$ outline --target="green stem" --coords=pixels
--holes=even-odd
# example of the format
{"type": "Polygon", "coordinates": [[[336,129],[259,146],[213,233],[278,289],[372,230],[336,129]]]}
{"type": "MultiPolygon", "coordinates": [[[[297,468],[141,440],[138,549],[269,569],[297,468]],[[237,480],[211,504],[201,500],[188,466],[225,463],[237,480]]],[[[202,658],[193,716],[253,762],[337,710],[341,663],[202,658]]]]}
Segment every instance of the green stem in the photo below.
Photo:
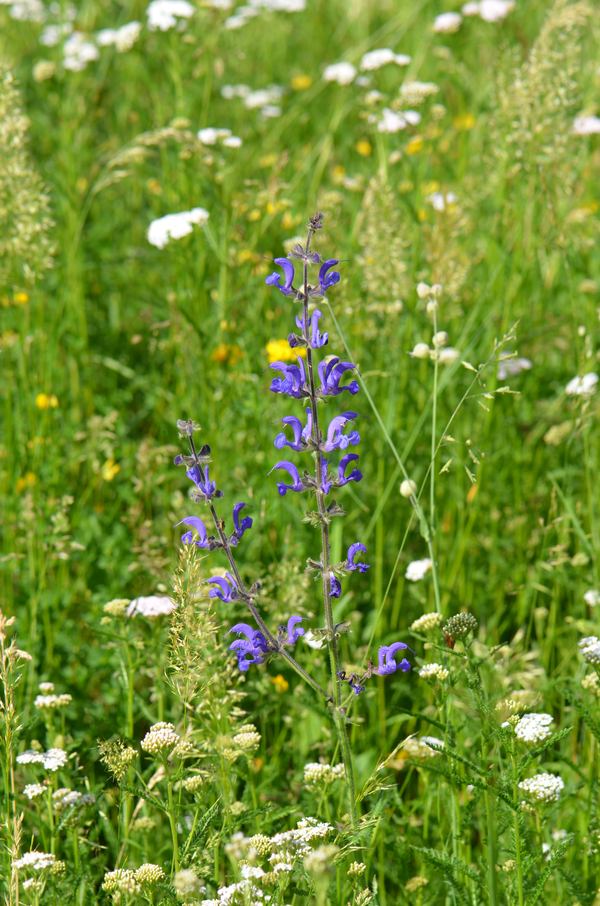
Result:
{"type": "Polygon", "coordinates": [[[178,839],[173,796],[173,786],[170,777],[167,782],[167,795],[169,822],[170,826],[173,852],[172,859],[172,870],[175,872],[179,870],[179,858],[178,839]]]}
{"type": "Polygon", "coordinates": [[[518,773],[515,750],[513,742],[511,754],[513,797],[513,803],[514,807],[513,816],[513,824],[515,848],[515,856],[517,876],[517,884],[518,906],[524,906],[523,873],[523,862],[522,845],[520,824],[519,801],[518,778],[518,773]]]}

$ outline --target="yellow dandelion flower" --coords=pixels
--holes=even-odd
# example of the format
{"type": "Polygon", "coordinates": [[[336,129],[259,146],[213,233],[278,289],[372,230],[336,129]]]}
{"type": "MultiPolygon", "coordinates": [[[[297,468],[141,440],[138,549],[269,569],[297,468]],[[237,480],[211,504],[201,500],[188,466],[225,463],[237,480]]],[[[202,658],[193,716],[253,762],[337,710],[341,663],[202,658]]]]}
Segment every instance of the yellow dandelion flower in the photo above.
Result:
{"type": "Polygon", "coordinates": [[[119,472],[121,467],[111,458],[106,461],[101,468],[101,476],[103,480],[108,482],[112,481],[119,472]]]}
{"type": "Polygon", "coordinates": [[[372,152],[372,146],[370,142],[366,139],[361,139],[355,144],[355,149],[360,156],[366,157],[370,156],[372,152]]]}
{"type": "Polygon", "coordinates": [[[305,74],[297,74],[292,78],[291,82],[291,86],[294,91],[302,91],[306,90],[311,87],[313,80],[309,75],[305,74]]]}
{"type": "Polygon", "coordinates": [[[27,472],[25,475],[17,479],[15,487],[17,493],[20,493],[28,488],[32,487],[36,484],[37,480],[36,475],[32,472],[27,472]]]}
{"type": "Polygon", "coordinates": [[[278,674],[270,679],[275,688],[276,692],[282,694],[288,691],[289,687],[289,682],[280,674],[278,674]]]}
{"type": "Polygon", "coordinates": [[[423,209],[418,209],[417,213],[418,221],[423,222],[427,220],[427,213],[428,212],[423,209]]]}
{"type": "Polygon", "coordinates": [[[456,116],[454,119],[453,124],[454,128],[460,131],[467,131],[472,129],[475,125],[476,120],[472,113],[467,113],[456,116]]]}
{"type": "Polygon", "coordinates": [[[13,301],[15,305],[25,305],[29,302],[29,297],[28,293],[22,291],[18,292],[14,295],[13,301]]]}
{"type": "Polygon", "coordinates": [[[223,364],[235,365],[242,358],[242,350],[238,345],[232,344],[220,343],[214,350],[211,355],[212,361],[223,364]]]}
{"type": "Polygon", "coordinates": [[[345,168],[341,165],[335,165],[332,169],[332,178],[333,182],[338,184],[342,183],[345,178],[346,174],[345,168]]]}
{"type": "Polygon", "coordinates": [[[237,263],[241,265],[248,264],[246,263],[254,262],[258,260],[258,255],[254,252],[249,249],[241,249],[237,254],[237,263]]]}
{"type": "Polygon", "coordinates": [[[411,155],[410,156],[418,154],[423,148],[424,144],[424,139],[420,136],[414,136],[407,144],[405,150],[407,155],[411,155]]]}
{"type": "Polygon", "coordinates": [[[294,226],[298,224],[300,218],[293,216],[288,210],[283,215],[281,223],[284,230],[291,230],[294,226]]]}
{"type": "Polygon", "coordinates": [[[59,404],[57,396],[53,394],[40,393],[36,395],[35,402],[36,407],[41,410],[46,410],[52,408],[57,408],[59,404]]]}
{"type": "Polygon", "coordinates": [[[423,184],[422,189],[424,195],[432,194],[440,189],[440,184],[436,181],[429,181],[423,184]]]}
{"type": "Polygon", "coordinates": [[[261,212],[257,209],[252,209],[247,215],[248,221],[253,222],[258,222],[261,218],[261,212]]]}
{"type": "Polygon", "coordinates": [[[274,153],[270,153],[260,157],[258,163],[261,168],[271,168],[276,164],[278,159],[278,155],[274,153]]]}
{"type": "Polygon", "coordinates": [[[278,361],[291,362],[295,362],[298,356],[305,357],[307,351],[303,348],[292,349],[286,339],[273,339],[268,342],[266,346],[266,352],[270,364],[278,361]]]}

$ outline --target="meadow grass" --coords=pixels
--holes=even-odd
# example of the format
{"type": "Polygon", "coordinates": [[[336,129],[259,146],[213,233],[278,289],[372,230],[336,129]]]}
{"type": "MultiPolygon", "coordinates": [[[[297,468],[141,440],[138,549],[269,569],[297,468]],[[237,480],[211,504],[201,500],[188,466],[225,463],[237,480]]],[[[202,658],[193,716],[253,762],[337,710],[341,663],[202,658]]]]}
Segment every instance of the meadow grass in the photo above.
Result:
{"type": "MultiPolygon", "coordinates": [[[[0,4],[0,290],[2,555],[0,561],[1,776],[0,887],[5,903],[426,904],[596,904],[600,902],[599,721],[600,496],[598,492],[598,320],[596,59],[597,18],[584,2],[518,2],[492,22],[502,2],[486,0],[459,20],[435,20],[449,8],[426,0],[311,0],[295,3],[182,3],[176,27],[152,28],[146,1],[21,2],[0,4]],[[363,694],[344,701],[357,790],[350,802],[332,710],[277,655],[241,674],[226,631],[245,609],[208,598],[205,580],[226,566],[224,557],[181,545],[177,523],[194,509],[173,458],[180,449],[176,419],[194,419],[213,454],[212,473],[225,493],[222,515],[244,499],[255,523],[235,552],[245,583],[261,582],[260,609],[271,628],[297,612],[316,636],[324,624],[319,586],[304,566],[321,545],[297,495],[275,493],[273,440],[285,410],[270,390],[269,362],[288,354],[295,305],[264,282],[317,209],[325,215],[318,251],[340,260],[341,281],[320,304],[332,349],[358,365],[362,481],[339,492],[347,518],[331,523],[331,562],[341,562],[355,537],[366,545],[371,569],[345,584],[334,610],[344,668],[360,674],[379,646],[403,639],[414,651],[412,672],[372,678],[363,694]],[[160,248],[147,240],[152,221],[201,206],[209,218],[160,248]],[[381,47],[411,59],[368,62],[363,55],[381,47]],[[135,21],[128,37],[100,34],[135,21]]],[[[293,655],[323,686],[330,682],[327,651],[299,641],[293,655]]]]}

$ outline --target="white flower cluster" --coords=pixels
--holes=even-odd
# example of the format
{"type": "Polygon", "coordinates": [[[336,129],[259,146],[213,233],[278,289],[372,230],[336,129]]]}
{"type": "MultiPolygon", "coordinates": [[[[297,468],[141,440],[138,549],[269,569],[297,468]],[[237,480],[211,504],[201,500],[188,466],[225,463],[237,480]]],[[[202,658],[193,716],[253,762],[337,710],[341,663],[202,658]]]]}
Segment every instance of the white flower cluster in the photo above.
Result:
{"type": "MultiPolygon", "coordinates": [[[[204,208],[198,207],[190,210],[166,215],[151,222],[148,228],[147,235],[148,242],[156,247],[161,249],[165,247],[171,239],[180,239],[192,232],[194,224],[203,225],[209,220],[209,213],[204,208]]],[[[132,601],[128,611],[128,615],[139,612],[147,616],[157,616],[174,609],[174,604],[169,611],[161,610],[157,613],[145,613],[144,609],[153,609],[162,605],[151,604],[153,605],[142,604],[143,609],[139,609],[141,602],[153,601],[158,596],[150,596],[150,598],[139,598],[132,601]]]]}
{"type": "Polygon", "coordinates": [[[430,359],[446,365],[452,364],[458,360],[460,356],[460,352],[453,347],[447,346],[448,338],[448,334],[444,331],[438,331],[432,338],[432,349],[424,342],[417,343],[410,354],[412,358],[423,359],[430,359]]]}
{"type": "Polygon", "coordinates": [[[95,795],[87,793],[84,794],[78,791],[65,788],[60,788],[52,793],[52,801],[57,812],[65,811],[76,807],[81,808],[95,803],[95,795]]]}
{"type": "Polygon", "coordinates": [[[120,53],[126,52],[132,48],[138,40],[142,27],[140,22],[136,21],[131,21],[115,29],[111,28],[103,29],[96,33],[96,39],[99,46],[114,46],[115,50],[120,53]]]}
{"type": "MultiPolygon", "coordinates": [[[[259,15],[261,11],[282,12],[301,12],[305,10],[306,0],[249,0],[246,4],[236,8],[234,14],[225,20],[224,27],[229,30],[235,30],[241,28],[249,21],[259,15]]],[[[210,4],[214,7],[225,9],[229,9],[232,4],[229,0],[210,0],[210,4]]]]}
{"type": "Polygon", "coordinates": [[[252,723],[242,726],[239,730],[233,737],[233,741],[236,746],[248,753],[256,750],[260,744],[261,740],[260,734],[252,723]]]}
{"type": "Polygon", "coordinates": [[[566,395],[588,397],[595,393],[599,378],[598,374],[593,371],[582,376],[578,376],[571,379],[566,386],[565,391],[566,395]]]}
{"type": "Polygon", "coordinates": [[[303,777],[305,785],[310,786],[328,785],[339,779],[343,779],[345,775],[344,765],[340,763],[334,766],[329,764],[317,763],[307,763],[304,767],[303,777]]]}
{"type": "Polygon", "coordinates": [[[106,873],[103,880],[102,889],[109,893],[132,895],[141,893],[141,885],[136,879],[134,870],[128,869],[123,869],[119,868],[106,873]]]}
{"type": "Polygon", "coordinates": [[[432,561],[428,558],[414,561],[408,564],[405,574],[405,576],[409,581],[416,582],[422,580],[432,567],[432,561]]]}
{"type": "Polygon", "coordinates": [[[419,760],[430,758],[440,754],[440,750],[444,747],[443,741],[435,737],[429,736],[421,737],[408,737],[402,744],[401,749],[408,757],[419,760]]]}
{"type": "Polygon", "coordinates": [[[552,802],[558,800],[564,787],[564,783],[561,777],[547,772],[542,772],[534,776],[519,783],[518,785],[520,789],[534,799],[541,802],[552,802]]]}
{"type": "Polygon", "coordinates": [[[451,34],[456,32],[460,29],[464,17],[478,17],[487,22],[495,22],[500,21],[506,17],[514,7],[514,0],[479,0],[475,2],[468,2],[462,8],[461,13],[455,12],[446,12],[437,16],[433,24],[433,32],[443,34],[451,34]]]}
{"type": "Polygon", "coordinates": [[[81,71],[86,68],[87,64],[96,60],[99,58],[99,50],[95,43],[88,37],[82,33],[74,30],[67,38],[63,45],[63,65],[66,70],[77,72],[81,71]]]}
{"type": "Polygon", "coordinates": [[[413,632],[429,632],[437,628],[442,621],[442,615],[436,612],[429,612],[431,613],[426,613],[417,618],[409,627],[413,632]]]}
{"type": "Polygon", "coordinates": [[[552,716],[546,713],[541,713],[531,712],[523,715],[514,726],[514,731],[517,738],[526,743],[535,744],[540,743],[547,739],[551,736],[552,732],[551,726],[554,722],[552,716]]]}
{"type": "Polygon", "coordinates": [[[279,85],[272,85],[262,89],[253,90],[246,84],[227,84],[221,87],[221,96],[226,100],[241,99],[248,110],[258,109],[262,116],[266,118],[274,118],[280,116],[282,111],[279,103],[285,90],[279,85]]]}
{"type": "Polygon", "coordinates": [[[60,694],[38,695],[34,700],[34,706],[39,709],[42,710],[46,709],[51,710],[67,706],[72,700],[72,696],[67,693],[60,694]]]}
{"type": "Polygon", "coordinates": [[[141,885],[150,885],[158,883],[165,879],[165,872],[159,865],[152,863],[143,863],[140,867],[135,870],[135,878],[141,885]]]}
{"type": "Polygon", "coordinates": [[[438,663],[429,663],[420,668],[418,672],[419,676],[424,679],[433,681],[444,682],[449,678],[449,672],[445,667],[438,663]]]}
{"type": "Polygon", "coordinates": [[[173,723],[163,722],[159,722],[156,724],[152,725],[140,743],[142,749],[152,755],[162,754],[173,749],[180,742],[180,735],[176,732],[173,723]]]}
{"type": "Polygon", "coordinates": [[[44,794],[47,788],[45,785],[37,783],[33,784],[29,784],[24,787],[23,793],[27,799],[32,800],[44,794]]]}
{"type": "Polygon", "coordinates": [[[436,94],[439,90],[438,86],[434,83],[414,80],[412,81],[404,82],[400,89],[399,97],[402,104],[410,107],[417,106],[422,103],[428,98],[436,94]]]}
{"type": "Polygon", "coordinates": [[[584,593],[583,598],[585,602],[591,607],[595,607],[600,605],[600,590],[594,589],[590,589],[584,593]]]}
{"type": "Polygon", "coordinates": [[[573,134],[583,136],[595,134],[600,134],[600,117],[592,115],[579,115],[574,119],[572,130],[573,134]]]}
{"type": "Polygon", "coordinates": [[[513,358],[507,358],[500,361],[497,368],[497,376],[499,381],[504,381],[509,377],[517,376],[523,372],[532,369],[532,363],[529,359],[522,357],[517,357],[513,358]]]}
{"type": "Polygon", "coordinates": [[[16,761],[20,764],[41,764],[47,770],[53,772],[64,766],[67,761],[67,753],[63,750],[59,748],[52,748],[44,752],[37,751],[32,749],[24,752],[17,756],[16,761]]]}
{"type": "Polygon", "coordinates": [[[52,867],[56,863],[56,858],[53,854],[35,851],[31,851],[26,853],[20,858],[13,862],[14,869],[27,869],[37,871],[41,871],[52,867]]]}
{"type": "Polygon", "coordinates": [[[231,130],[227,128],[206,127],[198,131],[197,137],[201,144],[208,146],[213,146],[220,143],[225,147],[238,149],[242,144],[242,139],[232,134],[231,130]]]}
{"type": "Polygon", "coordinates": [[[457,203],[458,199],[455,193],[451,192],[434,192],[427,196],[426,199],[437,213],[442,213],[457,203]]]}
{"type": "Polygon", "coordinates": [[[397,112],[389,108],[384,107],[379,118],[374,117],[370,117],[370,122],[376,123],[378,131],[382,133],[393,134],[403,130],[410,126],[419,124],[421,120],[421,116],[417,111],[407,110],[401,112],[397,112]]]}
{"type": "MultiPolygon", "coordinates": [[[[127,607],[127,616],[141,615],[151,619],[170,614],[176,609],[177,605],[170,597],[153,595],[154,596],[138,597],[131,601],[127,607]]],[[[192,222],[203,222],[199,218],[192,222]]],[[[181,215],[167,215],[171,217],[176,217],[181,215]]],[[[172,234],[172,238],[181,238],[172,234]]],[[[188,231],[186,232],[191,232],[191,224],[188,231]]],[[[193,209],[197,211],[204,209],[193,209]]],[[[168,218],[162,218],[163,221],[168,218]]]]}
{"type": "Polygon", "coordinates": [[[411,61],[411,57],[404,54],[397,54],[389,48],[380,48],[368,52],[363,55],[359,64],[359,68],[364,71],[373,71],[391,63],[400,66],[407,66],[411,61]]]}
{"type": "Polygon", "coordinates": [[[194,14],[195,8],[186,0],[153,0],[149,4],[146,10],[147,19],[150,30],[155,30],[166,31],[181,25],[194,14]]]}
{"type": "Polygon", "coordinates": [[[582,655],[589,664],[600,665],[600,638],[593,636],[582,638],[578,645],[582,655]]]}
{"type": "Polygon", "coordinates": [[[323,72],[323,79],[327,82],[334,82],[340,85],[344,86],[353,82],[357,74],[356,67],[348,62],[344,61],[328,65],[323,72]]]}

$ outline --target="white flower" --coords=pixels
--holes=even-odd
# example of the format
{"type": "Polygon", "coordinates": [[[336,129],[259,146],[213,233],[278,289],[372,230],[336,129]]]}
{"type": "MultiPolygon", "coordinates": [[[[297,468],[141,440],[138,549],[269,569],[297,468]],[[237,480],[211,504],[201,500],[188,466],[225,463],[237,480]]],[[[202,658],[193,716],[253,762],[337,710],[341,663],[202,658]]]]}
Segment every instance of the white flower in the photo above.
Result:
{"type": "Polygon", "coordinates": [[[479,4],[479,14],[482,20],[489,22],[494,22],[502,20],[511,12],[514,7],[514,0],[482,0],[479,4]]]}
{"type": "Polygon", "coordinates": [[[16,757],[17,763],[26,764],[39,763],[47,770],[54,772],[65,765],[67,761],[67,754],[64,750],[57,748],[51,748],[45,752],[41,752],[34,750],[27,750],[16,757]]]}
{"type": "Polygon", "coordinates": [[[566,395],[587,396],[592,395],[595,391],[599,379],[598,374],[593,372],[573,378],[566,386],[565,391],[566,395]]]}
{"type": "MultiPolygon", "coordinates": [[[[237,149],[241,147],[243,142],[241,138],[235,135],[231,135],[223,139],[223,146],[228,148],[237,149]]],[[[264,107],[262,113],[264,114],[264,107]]]]}
{"type": "Polygon", "coordinates": [[[127,608],[127,615],[131,617],[140,614],[150,619],[165,615],[171,614],[177,607],[176,603],[168,596],[148,596],[146,597],[139,597],[131,601],[127,608]]]}
{"type": "Polygon", "coordinates": [[[304,766],[303,778],[305,784],[309,786],[328,785],[339,779],[343,779],[345,775],[344,765],[340,763],[334,766],[329,764],[317,763],[309,763],[304,766]]]}
{"type": "Polygon", "coordinates": [[[573,122],[572,130],[573,134],[584,136],[600,133],[600,117],[592,115],[578,115],[573,122]]]}
{"type": "Polygon", "coordinates": [[[147,8],[146,13],[148,21],[148,27],[152,30],[157,30],[166,31],[178,25],[180,20],[190,18],[194,12],[194,7],[186,0],[152,0],[147,8]]]}
{"type": "Polygon", "coordinates": [[[469,2],[462,6],[461,12],[464,17],[478,16],[480,12],[480,2],[469,2]]]}
{"type": "Polygon", "coordinates": [[[583,597],[585,602],[591,607],[597,607],[600,603],[600,590],[590,589],[584,593],[583,597]]]}
{"type": "MultiPolygon", "coordinates": [[[[43,22],[46,15],[46,11],[44,6],[40,0],[18,0],[18,2],[12,2],[10,5],[9,13],[12,18],[18,21],[26,21],[43,22]]],[[[7,0],[3,0],[3,5],[7,5],[7,0]]]]}
{"type": "Polygon", "coordinates": [[[129,50],[134,46],[138,39],[141,31],[141,23],[137,21],[132,21],[116,29],[104,29],[99,31],[96,35],[96,40],[99,46],[114,46],[117,51],[121,53],[129,50]]]}
{"type": "Polygon", "coordinates": [[[56,860],[55,855],[48,853],[32,851],[26,853],[20,858],[13,862],[13,867],[17,869],[26,868],[30,870],[39,871],[52,867],[56,860]]]}
{"type": "Polygon", "coordinates": [[[197,137],[200,142],[205,145],[216,145],[218,141],[231,136],[231,130],[226,128],[205,127],[197,132],[197,137]]]}
{"type": "Polygon", "coordinates": [[[81,32],[73,32],[67,39],[63,46],[63,65],[65,69],[72,71],[81,71],[91,62],[99,58],[99,51],[96,45],[89,40],[81,32]]]}
{"type": "Polygon", "coordinates": [[[408,106],[416,106],[424,102],[427,98],[436,94],[439,89],[435,83],[419,81],[415,80],[406,82],[401,86],[399,94],[401,102],[408,106]]]}
{"type": "Polygon", "coordinates": [[[564,782],[560,776],[545,772],[534,775],[534,776],[519,783],[518,787],[530,796],[535,799],[542,802],[548,802],[557,801],[564,787],[564,782]]]}
{"type": "Polygon", "coordinates": [[[410,758],[421,759],[427,759],[440,754],[440,749],[443,749],[444,745],[443,741],[430,735],[418,738],[414,737],[409,737],[401,744],[401,748],[410,758]]]}
{"type": "Polygon", "coordinates": [[[433,25],[433,31],[437,33],[441,33],[445,34],[457,32],[462,24],[462,17],[459,13],[453,12],[447,12],[439,15],[436,18],[433,25]]]}
{"type": "Polygon", "coordinates": [[[578,646],[585,660],[592,664],[600,665],[600,639],[595,636],[590,636],[581,640],[578,644],[578,646]]]}
{"type": "Polygon", "coordinates": [[[48,24],[43,30],[39,38],[39,43],[49,47],[58,45],[61,39],[73,31],[73,27],[71,23],[65,23],[63,24],[48,24]]]}
{"type": "Polygon", "coordinates": [[[140,743],[142,749],[150,754],[154,755],[168,751],[174,748],[180,740],[180,735],[176,732],[173,724],[166,722],[161,722],[152,725],[140,743]]]}
{"type": "Polygon", "coordinates": [[[431,351],[429,347],[426,343],[421,342],[416,344],[410,354],[412,357],[420,359],[429,359],[431,351]]]}
{"type": "Polygon", "coordinates": [[[504,381],[509,377],[517,376],[522,372],[531,369],[532,363],[528,358],[508,358],[498,363],[497,374],[498,380],[504,381]]]}
{"type": "Polygon", "coordinates": [[[456,203],[458,199],[454,192],[449,192],[445,193],[439,192],[434,192],[426,197],[426,199],[437,212],[443,212],[450,206],[456,203]]]}
{"type": "Polygon", "coordinates": [[[179,239],[191,233],[194,224],[205,224],[210,216],[204,208],[193,208],[192,210],[166,215],[151,222],[147,232],[148,242],[161,250],[171,239],[179,239]]]}
{"type": "Polygon", "coordinates": [[[412,59],[408,56],[403,54],[396,54],[389,48],[382,48],[373,50],[364,54],[360,62],[359,67],[361,70],[368,71],[376,70],[387,64],[392,63],[402,66],[408,65],[412,59]]]}
{"type": "Polygon", "coordinates": [[[23,794],[30,800],[32,800],[44,794],[46,790],[45,786],[41,784],[36,783],[26,785],[23,790],[23,794]]]}
{"type": "Polygon", "coordinates": [[[437,356],[439,363],[448,365],[453,364],[458,360],[460,356],[460,351],[452,347],[445,347],[447,348],[441,349],[437,352],[437,356]]]}
{"type": "Polygon", "coordinates": [[[325,640],[314,635],[313,630],[308,630],[302,637],[302,641],[307,644],[313,649],[322,649],[325,643],[325,640]]]}
{"type": "Polygon", "coordinates": [[[413,622],[409,627],[412,631],[419,632],[428,632],[438,627],[442,620],[442,615],[436,612],[430,612],[422,615],[413,622]]]}
{"type": "Polygon", "coordinates": [[[339,62],[326,67],[323,73],[324,80],[328,82],[335,82],[341,85],[348,85],[353,81],[357,73],[356,69],[350,62],[339,62]]]}
{"type": "MultiPolygon", "coordinates": [[[[266,88],[252,91],[248,89],[243,95],[238,95],[244,98],[244,104],[247,109],[257,109],[264,108],[273,104],[281,98],[283,94],[283,89],[277,85],[273,85],[266,88]]],[[[238,86],[242,88],[246,86],[238,86]]]]}
{"type": "Polygon", "coordinates": [[[447,680],[449,676],[449,671],[441,665],[437,663],[429,663],[419,669],[418,673],[421,678],[428,680],[436,680],[443,682],[447,680]]]}
{"type": "Polygon", "coordinates": [[[417,485],[415,481],[411,479],[404,479],[400,485],[400,493],[403,497],[408,499],[416,494],[417,490],[417,485]]]}
{"type": "Polygon", "coordinates": [[[408,564],[405,574],[405,577],[409,580],[414,582],[422,580],[432,567],[432,560],[428,558],[414,561],[408,564]]]}
{"type": "MultiPolygon", "coordinates": [[[[418,112],[409,110],[401,112],[397,112],[386,107],[381,112],[381,117],[377,123],[377,128],[379,132],[392,134],[405,129],[409,125],[417,125],[420,121],[421,117],[418,112]]],[[[376,121],[374,117],[371,121],[376,121]]]]}
{"type": "Polygon", "coordinates": [[[517,738],[524,742],[534,744],[542,742],[551,736],[552,732],[551,727],[553,720],[552,716],[546,713],[525,713],[519,720],[514,727],[514,731],[517,738]]]}
{"type": "Polygon", "coordinates": [[[34,706],[39,709],[55,709],[67,706],[72,700],[72,695],[65,693],[58,695],[53,694],[47,695],[37,695],[34,701],[34,706]]]}

